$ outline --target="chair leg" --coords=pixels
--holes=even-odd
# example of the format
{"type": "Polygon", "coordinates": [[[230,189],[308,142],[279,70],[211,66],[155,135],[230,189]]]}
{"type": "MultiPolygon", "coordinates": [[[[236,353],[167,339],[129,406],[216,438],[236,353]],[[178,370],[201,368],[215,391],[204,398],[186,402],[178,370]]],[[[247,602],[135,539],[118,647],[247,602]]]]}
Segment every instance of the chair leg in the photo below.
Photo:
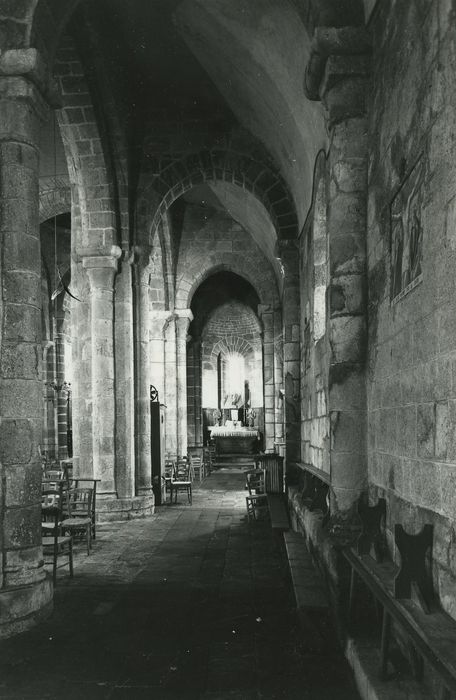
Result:
{"type": "Polygon", "coordinates": [[[72,537],[69,544],[69,565],[70,577],[72,578],[74,573],[73,564],[73,542],[72,537]]]}
{"type": "Polygon", "coordinates": [[[57,583],[57,558],[58,557],[54,556],[53,563],[53,586],[56,587],[57,583]]]}
{"type": "Polygon", "coordinates": [[[91,523],[86,526],[86,537],[87,553],[88,557],[90,555],[91,541],[90,542],[91,536],[91,523]]]}
{"type": "Polygon", "coordinates": [[[55,588],[57,584],[57,571],[58,551],[58,545],[56,544],[54,545],[53,562],[53,584],[55,588]]]}

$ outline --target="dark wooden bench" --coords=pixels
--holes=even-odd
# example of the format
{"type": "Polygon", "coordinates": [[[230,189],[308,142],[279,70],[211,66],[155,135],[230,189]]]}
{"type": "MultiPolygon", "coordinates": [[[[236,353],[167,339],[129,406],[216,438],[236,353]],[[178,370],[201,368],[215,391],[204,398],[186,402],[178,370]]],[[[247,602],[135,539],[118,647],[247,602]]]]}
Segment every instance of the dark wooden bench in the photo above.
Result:
{"type": "Polygon", "coordinates": [[[352,623],[361,580],[373,596],[381,611],[380,676],[385,680],[390,651],[392,621],[398,626],[409,642],[410,662],[416,680],[423,681],[424,660],[434,669],[441,682],[440,699],[447,700],[456,692],[456,622],[438,607],[433,597],[431,580],[426,564],[432,542],[432,525],[425,525],[422,531],[416,535],[407,534],[399,523],[395,528],[395,541],[401,555],[401,566],[397,565],[387,558],[386,545],[382,533],[381,524],[386,512],[386,504],[382,498],[375,507],[365,506],[359,510],[363,524],[363,531],[356,546],[343,549],[343,554],[350,567],[350,583],[348,609],[348,623],[352,623]]]}
{"type": "Polygon", "coordinates": [[[302,484],[301,499],[309,511],[313,512],[318,510],[322,512],[324,517],[323,525],[329,517],[329,497],[330,475],[304,462],[295,462],[294,465],[302,476],[302,484]]]}

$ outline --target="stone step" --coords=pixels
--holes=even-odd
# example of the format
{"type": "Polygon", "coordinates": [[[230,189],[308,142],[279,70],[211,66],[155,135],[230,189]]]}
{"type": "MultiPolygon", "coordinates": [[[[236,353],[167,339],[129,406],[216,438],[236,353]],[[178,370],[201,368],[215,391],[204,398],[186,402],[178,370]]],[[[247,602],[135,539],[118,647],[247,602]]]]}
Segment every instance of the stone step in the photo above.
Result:
{"type": "Polygon", "coordinates": [[[288,531],[283,533],[284,540],[288,558],[296,603],[298,609],[315,608],[328,609],[328,602],[325,593],[323,583],[314,564],[311,556],[307,548],[305,540],[300,534],[292,531],[288,531]]]}

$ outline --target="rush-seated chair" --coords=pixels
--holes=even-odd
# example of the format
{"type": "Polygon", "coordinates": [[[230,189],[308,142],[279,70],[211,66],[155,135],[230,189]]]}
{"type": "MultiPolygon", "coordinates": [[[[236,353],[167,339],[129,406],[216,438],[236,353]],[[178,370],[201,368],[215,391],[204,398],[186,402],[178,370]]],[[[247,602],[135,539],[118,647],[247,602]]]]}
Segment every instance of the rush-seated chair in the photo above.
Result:
{"type": "Polygon", "coordinates": [[[42,539],[43,555],[45,563],[52,563],[53,585],[57,586],[57,577],[58,559],[60,556],[67,557],[69,568],[70,577],[73,577],[73,544],[71,535],[62,535],[61,528],[62,502],[62,491],[58,492],[54,489],[42,489],[42,539]]]}
{"type": "Polygon", "coordinates": [[[192,482],[190,476],[190,464],[185,460],[178,460],[176,467],[174,479],[170,483],[170,501],[173,502],[173,494],[174,496],[174,502],[177,503],[177,495],[178,491],[185,491],[187,494],[188,502],[192,505],[192,482]]]}
{"type": "Polygon", "coordinates": [[[92,506],[93,490],[89,488],[75,488],[68,491],[67,504],[67,512],[66,516],[61,523],[62,531],[74,535],[82,535],[86,538],[87,554],[89,556],[92,545],[92,506]]]}
{"type": "Polygon", "coordinates": [[[249,494],[246,498],[246,503],[248,520],[255,520],[267,516],[269,511],[267,495],[265,491],[265,475],[264,470],[257,469],[248,471],[245,473],[246,477],[246,482],[249,494]]]}

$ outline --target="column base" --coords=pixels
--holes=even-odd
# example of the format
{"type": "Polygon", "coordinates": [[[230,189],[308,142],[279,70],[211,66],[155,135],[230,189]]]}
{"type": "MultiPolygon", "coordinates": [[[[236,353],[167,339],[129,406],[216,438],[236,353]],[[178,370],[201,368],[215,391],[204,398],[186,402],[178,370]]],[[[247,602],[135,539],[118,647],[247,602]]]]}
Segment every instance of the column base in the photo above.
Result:
{"type": "Polygon", "coordinates": [[[51,576],[47,576],[40,581],[30,585],[0,590],[0,640],[26,631],[43,620],[50,615],[53,609],[53,588],[51,576]]]}
{"type": "Polygon", "coordinates": [[[104,497],[97,500],[96,504],[97,518],[97,522],[117,522],[150,516],[154,514],[155,508],[155,500],[152,490],[150,493],[128,498],[108,498],[104,497]]]}

